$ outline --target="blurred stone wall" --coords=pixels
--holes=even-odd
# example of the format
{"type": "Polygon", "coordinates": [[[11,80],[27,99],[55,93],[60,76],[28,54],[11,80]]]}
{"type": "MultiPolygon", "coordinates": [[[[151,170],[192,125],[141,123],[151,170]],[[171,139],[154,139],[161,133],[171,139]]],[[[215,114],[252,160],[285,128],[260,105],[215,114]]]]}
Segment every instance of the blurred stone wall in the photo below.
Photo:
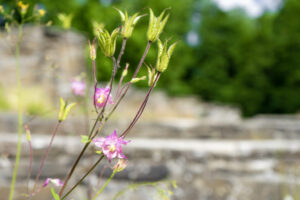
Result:
{"type": "MultiPolygon", "coordinates": [[[[114,179],[104,192],[101,199],[108,200],[131,183],[139,183],[157,181],[175,180],[178,184],[178,188],[174,192],[172,199],[203,200],[283,200],[287,194],[296,196],[299,187],[300,123],[300,115],[263,115],[248,119],[243,119],[238,109],[227,106],[213,104],[202,102],[195,97],[169,97],[161,91],[155,89],[140,120],[132,130],[129,136],[132,141],[124,150],[129,159],[129,166],[114,179]]],[[[56,96],[70,94],[69,81],[84,70],[84,61],[83,50],[85,46],[85,38],[73,32],[63,32],[53,29],[30,27],[25,27],[21,58],[22,81],[25,86],[38,85],[56,96]]],[[[80,141],[80,135],[86,134],[87,127],[92,124],[95,117],[93,106],[89,106],[89,120],[90,124],[86,124],[85,116],[80,112],[72,112],[68,120],[63,123],[54,142],[41,177],[41,181],[49,176],[64,179],[66,173],[72,164],[83,145],[80,141]]],[[[16,148],[16,138],[17,116],[14,112],[1,112],[0,119],[0,199],[7,200],[16,148]]],[[[23,119],[30,127],[32,134],[32,142],[34,153],[32,180],[28,183],[32,185],[43,154],[46,148],[57,119],[27,116],[23,119]]],[[[125,130],[133,118],[145,95],[144,91],[131,89],[123,102],[109,121],[105,126],[102,134],[107,135],[116,129],[119,133],[125,130]]],[[[8,88],[15,83],[14,52],[15,31],[9,38],[5,33],[1,33],[0,44],[0,63],[1,85],[8,88]]],[[[87,199],[88,191],[97,184],[99,175],[109,163],[103,162],[73,194],[74,199],[87,199]]],[[[17,186],[19,194],[26,192],[26,183],[29,155],[27,143],[24,138],[22,149],[22,156],[17,186]]],[[[126,200],[153,199],[157,190],[152,187],[142,187],[137,190],[129,190],[119,199],[126,200]]],[[[81,162],[70,185],[74,184],[97,158],[92,147],[81,162]]],[[[49,189],[45,189],[33,199],[51,200],[49,189]]],[[[110,169],[105,168],[102,183],[110,176],[110,169]]],[[[18,200],[26,199],[23,195],[16,195],[18,200]]]]}
{"type": "MultiPolygon", "coordinates": [[[[85,70],[85,62],[84,53],[86,42],[84,37],[72,31],[65,32],[61,30],[53,28],[32,26],[25,26],[24,29],[20,52],[20,71],[23,86],[31,87],[32,86],[40,86],[49,93],[53,96],[61,95],[69,91],[69,83],[73,77],[85,70]]],[[[15,52],[17,37],[17,30],[13,28],[10,34],[4,31],[0,32],[0,72],[1,76],[0,83],[2,87],[12,87],[16,85],[15,66],[15,52]]]]}

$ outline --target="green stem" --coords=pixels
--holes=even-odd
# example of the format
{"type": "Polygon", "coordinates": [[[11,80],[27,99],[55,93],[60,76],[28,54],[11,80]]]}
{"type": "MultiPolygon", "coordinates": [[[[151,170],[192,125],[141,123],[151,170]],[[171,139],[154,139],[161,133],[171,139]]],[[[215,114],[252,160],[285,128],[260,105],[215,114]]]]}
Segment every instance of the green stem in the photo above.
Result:
{"type": "Polygon", "coordinates": [[[9,200],[13,200],[14,193],[16,180],[18,172],[19,164],[21,154],[22,140],[23,124],[23,120],[22,111],[23,113],[22,106],[22,101],[21,103],[22,97],[21,93],[22,89],[21,87],[20,68],[19,60],[20,58],[20,46],[22,38],[22,28],[23,28],[22,24],[19,24],[18,29],[18,37],[15,54],[16,62],[16,68],[17,88],[18,108],[18,134],[17,147],[17,151],[15,161],[15,165],[13,171],[12,179],[11,183],[10,190],[9,200]]]}
{"type": "Polygon", "coordinates": [[[92,199],[93,200],[95,200],[101,193],[106,187],[111,180],[114,176],[116,174],[116,170],[115,169],[109,178],[102,187],[92,199]]]}

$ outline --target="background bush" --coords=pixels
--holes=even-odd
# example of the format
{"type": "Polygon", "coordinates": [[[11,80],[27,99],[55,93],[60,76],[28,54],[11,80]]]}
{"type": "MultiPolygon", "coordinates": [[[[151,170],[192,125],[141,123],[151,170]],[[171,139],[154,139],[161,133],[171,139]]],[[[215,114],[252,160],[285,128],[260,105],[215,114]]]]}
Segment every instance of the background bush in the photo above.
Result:
{"type": "MultiPolygon", "coordinates": [[[[166,7],[171,7],[171,17],[164,32],[172,33],[172,41],[180,41],[169,66],[158,87],[164,88],[169,94],[176,95],[196,94],[204,100],[222,102],[239,106],[246,117],[259,113],[291,113],[299,111],[300,105],[300,0],[283,0],[282,8],[275,13],[266,13],[258,18],[250,18],[241,10],[235,10],[228,12],[223,12],[213,3],[209,0],[120,0],[66,0],[62,1],[56,0],[34,0],[29,3],[36,3],[47,10],[47,20],[52,20],[56,26],[60,24],[57,18],[57,13],[74,13],[72,27],[92,39],[92,21],[102,22],[111,31],[116,25],[120,24],[119,15],[113,8],[127,9],[131,14],[137,11],[148,14],[148,7],[152,8],[157,15],[166,7]],[[191,31],[199,35],[199,43],[193,45],[186,42],[187,36],[191,31]]],[[[146,44],[146,31],[148,19],[144,17],[138,24],[128,45],[122,64],[129,62],[133,70],[137,64],[138,58],[142,55],[146,44]]],[[[111,71],[111,63],[98,52],[98,75],[100,80],[107,80],[111,71]]],[[[146,60],[148,64],[155,65],[156,50],[157,46],[153,44],[146,60]]],[[[1,1],[7,6],[12,6],[13,2],[9,0],[1,1]]],[[[161,39],[169,39],[170,35],[163,34],[161,39]]],[[[146,73],[145,69],[141,73],[146,73]]]]}

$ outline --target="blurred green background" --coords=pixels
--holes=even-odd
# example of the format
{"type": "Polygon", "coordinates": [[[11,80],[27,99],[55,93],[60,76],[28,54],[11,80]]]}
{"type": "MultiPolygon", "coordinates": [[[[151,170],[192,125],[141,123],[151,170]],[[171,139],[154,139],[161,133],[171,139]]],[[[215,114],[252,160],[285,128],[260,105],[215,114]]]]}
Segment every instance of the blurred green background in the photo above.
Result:
{"type": "MultiPolygon", "coordinates": [[[[226,12],[222,10],[210,0],[82,0],[33,0],[24,2],[37,5],[47,11],[45,22],[51,20],[56,27],[61,25],[57,17],[59,13],[73,14],[72,28],[93,39],[93,21],[104,23],[106,28],[111,30],[120,25],[120,18],[118,12],[113,7],[123,10],[127,9],[130,15],[136,12],[147,13],[150,6],[157,16],[164,8],[171,7],[171,15],[161,39],[171,38],[172,41],[180,41],[171,60],[168,70],[164,73],[158,86],[164,89],[171,95],[187,95],[194,94],[207,101],[220,102],[240,107],[243,112],[244,116],[250,116],[260,113],[294,113],[300,111],[300,0],[284,0],[280,8],[274,12],[266,12],[258,17],[249,17],[242,9],[236,9],[226,12]]],[[[137,64],[146,46],[146,32],[148,24],[148,16],[140,20],[133,33],[133,37],[129,39],[122,65],[129,61],[132,70],[137,64]]],[[[108,80],[111,72],[111,63],[98,51],[97,63],[99,71],[98,78],[103,81],[108,80]]],[[[155,65],[157,47],[153,44],[146,59],[146,63],[155,65]]],[[[15,5],[13,0],[1,0],[0,3],[8,7],[15,5]]],[[[121,38],[118,43],[120,48],[121,38]]]]}

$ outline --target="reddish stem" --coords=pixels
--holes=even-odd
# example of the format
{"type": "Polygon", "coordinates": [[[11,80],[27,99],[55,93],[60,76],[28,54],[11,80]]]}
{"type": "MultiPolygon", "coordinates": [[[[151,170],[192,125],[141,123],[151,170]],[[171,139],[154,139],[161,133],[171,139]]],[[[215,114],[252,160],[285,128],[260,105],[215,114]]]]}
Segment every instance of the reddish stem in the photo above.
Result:
{"type": "MultiPolygon", "coordinates": [[[[96,132],[92,137],[91,136],[98,121],[102,122],[102,120],[107,121],[108,118],[117,107],[122,99],[125,95],[130,87],[131,83],[129,83],[125,91],[122,95],[109,113],[105,118],[103,116],[107,102],[108,98],[106,99],[104,107],[102,108],[101,112],[98,116],[93,128],[92,129],[90,133],[89,138],[94,138],[96,136],[103,124],[102,125],[96,132]]],[[[82,157],[84,153],[88,146],[89,146],[90,142],[85,145],[80,154],[77,158],[72,168],[68,174],[66,179],[64,182],[64,184],[59,192],[59,196],[61,197],[65,188],[75,169],[79,161],[82,157]]],[[[148,52],[151,45],[151,41],[148,41],[145,51],[135,72],[132,78],[135,78],[148,52]]],[[[62,200],[77,187],[77,186],[96,166],[101,160],[101,158],[84,177],[62,198],[62,200]]],[[[109,95],[110,95],[115,74],[117,70],[117,66],[114,57],[112,57],[114,64],[113,70],[113,74],[110,83],[110,91],[109,95]]]]}
{"type": "MultiPolygon", "coordinates": [[[[122,83],[124,78],[123,74],[122,74],[120,79],[119,82],[116,94],[115,99],[117,99],[120,95],[122,91],[123,90],[120,91],[122,83]]],[[[127,70],[128,70],[129,64],[127,63],[124,70],[123,71],[123,72],[127,70]]]]}
{"type": "Polygon", "coordinates": [[[160,76],[160,75],[159,71],[152,85],[148,91],[148,92],[145,98],[136,115],[126,130],[122,133],[120,137],[126,137],[126,136],[132,128],[136,123],[142,114],[147,103],[150,95],[160,76]]]}
{"type": "Polygon", "coordinates": [[[122,46],[118,57],[117,60],[117,64],[116,62],[117,66],[118,68],[121,60],[121,58],[124,53],[125,48],[127,40],[126,38],[123,38],[122,46]]]}
{"type": "Polygon", "coordinates": [[[31,174],[32,168],[32,163],[33,157],[32,146],[31,141],[28,141],[29,148],[30,154],[30,158],[28,171],[27,182],[27,191],[28,195],[30,193],[29,190],[29,182],[31,174]]]}
{"type": "Polygon", "coordinates": [[[36,187],[36,186],[40,176],[42,170],[44,166],[45,161],[48,155],[49,151],[51,147],[56,134],[61,123],[61,122],[58,121],[54,130],[49,144],[44,155],[39,169],[36,177],[35,182],[33,189],[34,192],[36,187]]]}

